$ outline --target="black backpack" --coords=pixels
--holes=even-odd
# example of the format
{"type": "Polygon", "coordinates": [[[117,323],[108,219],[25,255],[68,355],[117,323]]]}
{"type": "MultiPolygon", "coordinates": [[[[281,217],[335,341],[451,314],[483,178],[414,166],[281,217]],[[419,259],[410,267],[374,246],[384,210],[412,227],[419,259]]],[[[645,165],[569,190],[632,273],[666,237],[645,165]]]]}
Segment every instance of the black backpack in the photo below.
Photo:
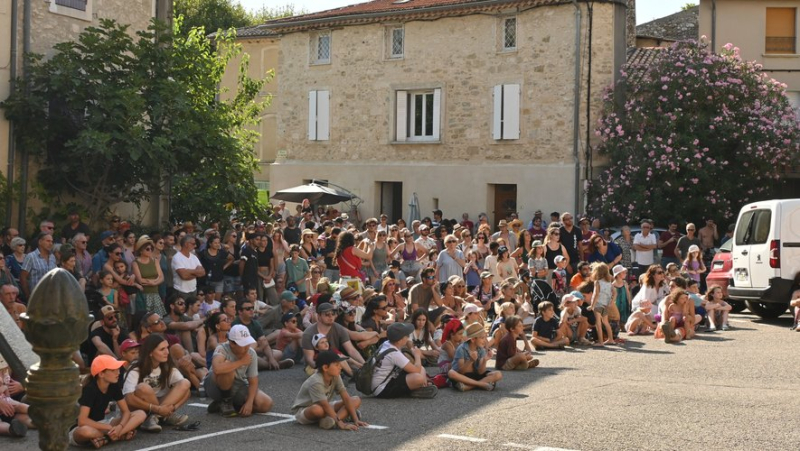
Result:
{"type": "MultiPolygon", "coordinates": [[[[390,346],[390,348],[378,354],[373,354],[365,363],[354,375],[356,389],[366,395],[373,395],[372,383],[373,375],[375,368],[380,367],[383,359],[389,353],[397,351],[398,350],[390,346]]],[[[387,378],[391,376],[391,371],[387,378]]]]}

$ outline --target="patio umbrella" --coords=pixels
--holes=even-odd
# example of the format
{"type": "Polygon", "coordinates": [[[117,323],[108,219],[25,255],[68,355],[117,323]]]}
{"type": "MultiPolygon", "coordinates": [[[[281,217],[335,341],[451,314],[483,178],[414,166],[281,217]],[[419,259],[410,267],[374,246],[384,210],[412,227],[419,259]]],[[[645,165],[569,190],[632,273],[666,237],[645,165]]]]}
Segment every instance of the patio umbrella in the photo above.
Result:
{"type": "Polygon", "coordinates": [[[304,199],[308,199],[312,204],[319,205],[331,205],[350,200],[353,194],[348,194],[331,188],[315,184],[314,182],[309,184],[298,186],[278,191],[271,196],[272,199],[283,200],[288,202],[301,203],[304,199]]]}
{"type": "Polygon", "coordinates": [[[419,210],[419,205],[417,195],[416,193],[413,193],[411,199],[409,203],[409,215],[407,219],[407,224],[410,226],[413,221],[420,219],[419,210]]]}

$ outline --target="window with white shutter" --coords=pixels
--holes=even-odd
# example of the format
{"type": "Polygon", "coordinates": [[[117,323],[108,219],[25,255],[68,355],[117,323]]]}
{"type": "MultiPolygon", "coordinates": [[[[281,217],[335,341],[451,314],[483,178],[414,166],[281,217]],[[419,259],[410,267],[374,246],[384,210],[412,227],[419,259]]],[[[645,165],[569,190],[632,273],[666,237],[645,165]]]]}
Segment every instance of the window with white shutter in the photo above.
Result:
{"type": "Polygon", "coordinates": [[[400,90],[396,92],[396,141],[400,142],[411,141],[439,141],[440,137],[441,93],[441,88],[427,90],[413,91],[400,90]]]}
{"type": "Polygon", "coordinates": [[[309,91],[308,138],[313,141],[325,141],[329,140],[329,91],[309,91]]]}
{"type": "Polygon", "coordinates": [[[493,139],[498,140],[512,140],[519,139],[520,135],[520,125],[519,121],[520,107],[520,85],[516,84],[507,84],[494,86],[493,98],[494,109],[493,114],[493,139]]]}

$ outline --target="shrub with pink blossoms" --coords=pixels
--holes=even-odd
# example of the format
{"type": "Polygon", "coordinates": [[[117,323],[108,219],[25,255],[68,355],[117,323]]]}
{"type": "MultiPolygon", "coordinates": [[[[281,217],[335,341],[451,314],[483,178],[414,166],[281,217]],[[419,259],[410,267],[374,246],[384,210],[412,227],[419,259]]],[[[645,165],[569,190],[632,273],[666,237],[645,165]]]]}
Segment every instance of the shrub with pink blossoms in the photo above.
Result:
{"type": "Polygon", "coordinates": [[[786,169],[796,163],[800,154],[800,127],[798,119],[785,94],[785,85],[768,77],[757,63],[741,61],[736,48],[728,44],[720,54],[712,54],[705,42],[686,41],[663,50],[653,63],[646,67],[624,66],[618,88],[623,95],[614,97],[609,89],[605,98],[605,112],[595,133],[601,138],[597,151],[608,156],[610,165],[589,186],[589,211],[617,222],[631,222],[647,216],[662,224],[673,217],[697,221],[709,216],[727,222],[734,218],[741,206],[749,202],[771,197],[786,169]],[[616,102],[621,97],[625,103],[616,102]]]}

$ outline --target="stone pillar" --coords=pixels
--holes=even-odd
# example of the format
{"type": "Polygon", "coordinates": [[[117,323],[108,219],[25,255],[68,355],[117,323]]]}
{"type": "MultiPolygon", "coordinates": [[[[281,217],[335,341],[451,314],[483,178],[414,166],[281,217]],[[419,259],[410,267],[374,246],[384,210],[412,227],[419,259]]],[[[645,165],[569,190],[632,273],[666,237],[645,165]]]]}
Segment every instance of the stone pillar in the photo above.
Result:
{"type": "Polygon", "coordinates": [[[34,352],[40,356],[41,361],[28,371],[27,386],[30,415],[39,430],[39,449],[47,451],[66,450],[68,446],[67,434],[70,426],[75,423],[78,413],[77,401],[81,392],[78,367],[71,359],[73,353],[88,336],[88,327],[92,320],[85,295],[74,277],[65,270],[58,268],[46,274],[32,292],[27,313],[22,316],[27,340],[32,344],[34,352]]]}
{"type": "Polygon", "coordinates": [[[626,37],[627,47],[630,48],[636,47],[636,0],[627,0],[627,18],[626,37]]]}

